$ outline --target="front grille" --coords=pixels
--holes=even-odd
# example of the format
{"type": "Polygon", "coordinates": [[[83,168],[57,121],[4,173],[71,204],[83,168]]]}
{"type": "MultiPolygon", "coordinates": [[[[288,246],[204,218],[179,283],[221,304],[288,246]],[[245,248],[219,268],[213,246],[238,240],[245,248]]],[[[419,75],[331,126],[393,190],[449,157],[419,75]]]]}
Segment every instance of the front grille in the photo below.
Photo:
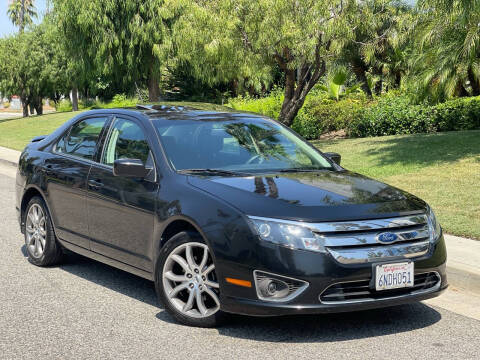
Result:
{"type": "Polygon", "coordinates": [[[440,287],[441,278],[437,272],[431,272],[427,273],[417,274],[414,277],[414,287],[377,291],[370,287],[370,280],[365,280],[337,283],[332,285],[322,292],[319,298],[322,303],[327,304],[349,303],[371,301],[378,300],[407,295],[419,294],[436,290],[440,287]]]}
{"type": "Polygon", "coordinates": [[[354,264],[367,263],[404,258],[410,258],[422,256],[428,252],[430,243],[430,231],[427,216],[423,214],[404,217],[331,223],[322,223],[310,225],[313,232],[322,239],[326,249],[337,261],[343,264],[354,264]],[[389,235],[391,242],[382,242],[382,235],[389,235]]]}

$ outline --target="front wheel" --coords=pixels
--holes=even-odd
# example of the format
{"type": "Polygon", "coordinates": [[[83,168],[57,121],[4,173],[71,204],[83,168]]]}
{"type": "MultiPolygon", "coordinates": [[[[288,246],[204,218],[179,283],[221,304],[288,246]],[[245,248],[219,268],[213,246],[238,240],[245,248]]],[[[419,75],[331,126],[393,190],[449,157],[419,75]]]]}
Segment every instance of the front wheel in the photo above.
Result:
{"type": "Polygon", "coordinates": [[[178,321],[187,325],[201,327],[213,327],[219,325],[224,316],[220,308],[219,284],[210,250],[199,234],[188,232],[181,232],[171,238],[163,248],[158,260],[155,280],[157,294],[167,311],[178,321]]]}

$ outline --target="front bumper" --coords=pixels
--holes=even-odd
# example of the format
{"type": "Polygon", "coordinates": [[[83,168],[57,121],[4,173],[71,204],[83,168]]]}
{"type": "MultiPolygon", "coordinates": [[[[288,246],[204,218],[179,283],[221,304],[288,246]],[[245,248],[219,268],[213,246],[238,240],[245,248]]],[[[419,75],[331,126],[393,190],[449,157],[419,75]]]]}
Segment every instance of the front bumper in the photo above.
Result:
{"type": "MultiPolygon", "coordinates": [[[[363,281],[372,279],[373,268],[372,263],[349,265],[339,263],[330,254],[321,254],[305,251],[293,250],[266,243],[258,245],[254,255],[247,261],[237,263],[220,261],[217,267],[220,273],[226,276],[250,280],[253,284],[252,288],[244,288],[221,281],[221,309],[226,312],[258,316],[266,316],[344,312],[392,306],[424,300],[440,295],[448,286],[446,274],[446,251],[443,234],[435,244],[431,245],[429,251],[421,257],[409,259],[414,262],[414,274],[436,273],[439,278],[438,283],[431,287],[420,291],[395,291],[379,298],[366,298],[359,301],[341,301],[334,303],[325,303],[320,300],[320,295],[331,285],[344,282],[363,281]],[[309,283],[309,287],[297,297],[287,302],[276,302],[259,300],[256,291],[253,276],[254,269],[303,280],[309,283]]],[[[399,257],[396,261],[389,260],[384,263],[406,260],[399,257]]]]}

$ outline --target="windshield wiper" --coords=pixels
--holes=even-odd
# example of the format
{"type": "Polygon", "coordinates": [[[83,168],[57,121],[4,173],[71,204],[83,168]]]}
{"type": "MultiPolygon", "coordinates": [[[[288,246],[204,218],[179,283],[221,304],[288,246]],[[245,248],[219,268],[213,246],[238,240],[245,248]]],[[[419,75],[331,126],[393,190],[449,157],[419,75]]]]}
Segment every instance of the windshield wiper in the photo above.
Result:
{"type": "Polygon", "coordinates": [[[248,175],[248,174],[232,171],[219,169],[203,168],[196,168],[192,169],[182,169],[177,171],[180,173],[196,173],[201,174],[199,173],[214,175],[222,175],[233,176],[244,175],[248,175]]]}

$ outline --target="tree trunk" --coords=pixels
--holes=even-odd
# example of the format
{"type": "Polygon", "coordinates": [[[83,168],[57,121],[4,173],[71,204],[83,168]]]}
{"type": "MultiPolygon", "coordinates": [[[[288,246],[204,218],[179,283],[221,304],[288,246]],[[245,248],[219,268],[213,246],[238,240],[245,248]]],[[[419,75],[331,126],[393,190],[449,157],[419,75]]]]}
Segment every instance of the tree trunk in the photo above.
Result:
{"type": "Polygon", "coordinates": [[[25,22],[25,0],[21,0],[20,18],[20,23],[19,27],[20,33],[22,33],[24,32],[25,22]]]}
{"type": "Polygon", "coordinates": [[[361,88],[366,95],[370,98],[374,97],[373,96],[372,92],[368,85],[368,81],[366,75],[366,70],[364,66],[360,64],[352,64],[352,69],[357,79],[361,84],[361,88]]]}
{"type": "Polygon", "coordinates": [[[35,108],[34,105],[34,100],[31,100],[28,105],[29,105],[30,113],[30,115],[34,115],[35,108]]]}
{"type": "Polygon", "coordinates": [[[43,114],[43,105],[42,98],[39,96],[36,101],[35,104],[35,110],[38,116],[43,114]]]}
{"type": "Polygon", "coordinates": [[[28,117],[29,115],[28,106],[28,104],[25,98],[24,100],[22,100],[23,117],[28,117]]]}
{"type": "Polygon", "coordinates": [[[471,68],[469,68],[468,73],[468,77],[470,84],[471,85],[473,94],[472,95],[476,96],[480,95],[480,84],[473,72],[471,68]]]}
{"type": "Polygon", "coordinates": [[[148,81],[148,98],[149,102],[158,102],[160,99],[160,91],[158,78],[157,74],[155,70],[155,63],[156,62],[152,61],[149,72],[148,81]]]}
{"type": "Polygon", "coordinates": [[[325,72],[325,64],[323,61],[315,67],[310,64],[304,64],[301,69],[301,73],[297,82],[295,82],[296,76],[296,70],[285,69],[285,88],[284,99],[278,120],[287,126],[291,126],[300,109],[301,109],[309,92],[325,72]]]}
{"type": "Polygon", "coordinates": [[[72,110],[74,111],[78,111],[78,89],[75,85],[72,90],[72,110]]]}

